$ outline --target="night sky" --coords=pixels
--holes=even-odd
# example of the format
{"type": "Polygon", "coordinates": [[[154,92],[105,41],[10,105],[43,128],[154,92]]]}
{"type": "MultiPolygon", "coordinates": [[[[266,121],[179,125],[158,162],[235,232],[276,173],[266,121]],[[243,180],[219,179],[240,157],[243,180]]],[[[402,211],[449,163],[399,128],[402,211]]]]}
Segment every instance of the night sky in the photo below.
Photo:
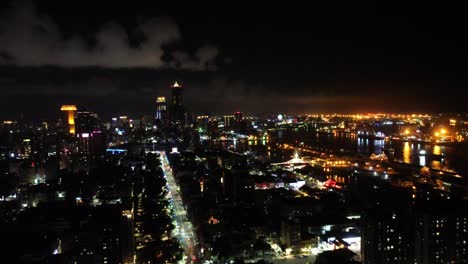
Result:
{"type": "Polygon", "coordinates": [[[59,105],[64,104],[76,104],[107,117],[124,114],[138,115],[154,113],[156,95],[169,96],[171,83],[177,79],[184,87],[184,101],[190,111],[201,113],[223,113],[237,111],[250,113],[273,112],[356,112],[379,111],[406,112],[442,112],[451,111],[466,112],[464,90],[467,85],[467,17],[459,5],[382,5],[378,6],[342,4],[292,6],[283,1],[242,2],[236,1],[225,2],[185,1],[153,1],[149,4],[114,1],[2,1],[0,5],[0,119],[16,119],[22,114],[26,119],[53,118],[59,115],[59,105]]]}

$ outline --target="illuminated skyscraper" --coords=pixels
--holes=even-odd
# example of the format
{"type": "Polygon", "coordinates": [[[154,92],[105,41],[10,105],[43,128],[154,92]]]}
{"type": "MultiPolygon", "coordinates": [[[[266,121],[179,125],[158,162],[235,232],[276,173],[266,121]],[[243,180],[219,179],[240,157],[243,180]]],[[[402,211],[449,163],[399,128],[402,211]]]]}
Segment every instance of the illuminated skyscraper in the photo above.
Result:
{"type": "Polygon", "coordinates": [[[464,201],[453,201],[452,200],[441,202],[432,201],[417,209],[415,220],[415,258],[414,263],[418,264],[435,263],[465,263],[468,258],[468,211],[460,208],[466,208],[468,202],[464,201]]]}
{"type": "Polygon", "coordinates": [[[92,133],[94,129],[95,129],[99,128],[98,123],[98,115],[94,113],[85,111],[80,111],[82,112],[77,112],[75,117],[76,125],[76,131],[78,134],[87,133],[92,133]]]}
{"type": "Polygon", "coordinates": [[[184,120],[184,108],[182,100],[182,86],[175,82],[171,87],[172,94],[171,109],[171,121],[176,122],[183,122],[184,120]]]}
{"type": "Polygon", "coordinates": [[[245,118],[244,120],[243,113],[238,111],[234,113],[234,127],[236,131],[244,134],[247,133],[247,123],[245,118]]]}
{"type": "Polygon", "coordinates": [[[234,114],[235,120],[235,122],[240,123],[243,119],[243,113],[238,111],[239,112],[235,112],[234,114]]]}
{"type": "Polygon", "coordinates": [[[162,119],[163,117],[163,112],[166,112],[167,108],[166,104],[166,100],[165,97],[157,97],[157,101],[156,104],[157,106],[156,119],[162,119]]]}
{"type": "Polygon", "coordinates": [[[365,264],[369,264],[380,263],[384,264],[397,263],[403,263],[407,264],[414,263],[414,238],[413,227],[410,220],[413,219],[411,208],[388,208],[380,207],[366,210],[361,217],[361,253],[365,264]]]}
{"type": "Polygon", "coordinates": [[[201,131],[202,131],[206,132],[208,129],[209,116],[208,115],[204,115],[202,116],[197,116],[196,127],[201,131]]]}
{"type": "Polygon", "coordinates": [[[185,112],[184,114],[185,118],[184,125],[187,127],[192,127],[196,122],[195,113],[191,112],[185,112]]]}
{"type": "Polygon", "coordinates": [[[233,115],[226,115],[222,118],[224,118],[224,127],[226,128],[230,128],[234,126],[234,122],[235,118],[233,115]]]}
{"type": "Polygon", "coordinates": [[[157,97],[156,104],[156,120],[162,124],[166,122],[164,122],[167,118],[167,109],[166,98],[164,97],[157,97]]]}
{"type": "Polygon", "coordinates": [[[99,124],[99,119],[97,114],[90,112],[84,112],[77,112],[75,117],[76,123],[76,132],[78,139],[78,146],[80,153],[85,154],[97,155],[103,153],[105,149],[105,141],[104,136],[99,124]]]}
{"type": "Polygon", "coordinates": [[[77,107],[74,105],[62,105],[61,110],[61,111],[66,112],[67,116],[66,115],[68,125],[69,127],[69,133],[71,134],[75,134],[75,112],[77,111],[77,107]]]}

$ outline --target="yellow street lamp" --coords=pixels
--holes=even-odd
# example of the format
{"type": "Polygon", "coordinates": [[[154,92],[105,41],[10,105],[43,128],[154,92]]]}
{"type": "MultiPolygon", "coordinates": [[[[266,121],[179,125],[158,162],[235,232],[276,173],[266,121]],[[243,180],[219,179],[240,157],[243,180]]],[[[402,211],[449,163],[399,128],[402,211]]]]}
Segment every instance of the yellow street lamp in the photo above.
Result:
{"type": "Polygon", "coordinates": [[[439,132],[435,132],[435,136],[438,137],[439,136],[439,132]]]}
{"type": "Polygon", "coordinates": [[[446,134],[447,131],[445,129],[441,129],[441,131],[440,131],[442,135],[446,134]]]}

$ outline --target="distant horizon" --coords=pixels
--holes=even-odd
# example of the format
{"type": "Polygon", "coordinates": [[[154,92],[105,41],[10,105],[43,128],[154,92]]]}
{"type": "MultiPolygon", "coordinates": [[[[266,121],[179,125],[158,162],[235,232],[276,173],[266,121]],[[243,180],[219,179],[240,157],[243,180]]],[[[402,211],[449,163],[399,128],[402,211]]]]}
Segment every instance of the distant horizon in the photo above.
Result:
{"type": "MultiPolygon", "coordinates": [[[[262,112],[254,113],[239,111],[242,112],[244,117],[257,117],[261,115],[270,115],[274,117],[280,114],[284,116],[290,116],[294,117],[303,116],[316,116],[325,115],[329,116],[336,115],[343,115],[349,117],[359,115],[363,116],[374,115],[401,115],[406,117],[414,115],[417,116],[422,115],[422,117],[427,116],[468,116],[468,112],[321,112],[309,113],[301,112],[303,113],[280,112],[262,112]]],[[[102,121],[106,122],[115,117],[126,116],[132,119],[140,119],[146,116],[155,116],[156,109],[153,113],[145,113],[137,115],[125,114],[126,113],[111,115],[113,114],[108,114],[104,115],[91,109],[80,109],[77,111],[89,111],[97,114],[102,121]]],[[[64,114],[59,109],[55,117],[46,117],[34,118],[31,116],[24,116],[23,121],[27,122],[52,121],[57,121],[64,118],[64,114]]],[[[222,117],[228,115],[234,115],[235,111],[231,112],[216,113],[196,112],[186,112],[188,113],[192,113],[196,116],[200,116],[208,114],[215,117],[222,117]]],[[[16,122],[21,121],[21,116],[16,118],[7,118],[9,117],[0,118],[0,121],[12,121],[16,122]]]]}

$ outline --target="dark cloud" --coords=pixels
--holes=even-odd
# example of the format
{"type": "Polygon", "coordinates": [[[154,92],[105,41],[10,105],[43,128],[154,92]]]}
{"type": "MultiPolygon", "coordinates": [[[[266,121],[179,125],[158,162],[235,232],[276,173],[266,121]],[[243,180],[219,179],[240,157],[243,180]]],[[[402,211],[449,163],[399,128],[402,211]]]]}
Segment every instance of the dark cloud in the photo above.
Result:
{"type": "Polygon", "coordinates": [[[30,1],[15,1],[13,5],[5,15],[0,18],[0,64],[11,64],[19,66],[35,66],[52,65],[64,67],[74,67],[93,66],[111,68],[132,68],[136,67],[153,68],[175,67],[186,70],[210,70],[215,69],[214,61],[218,53],[218,49],[210,45],[199,48],[194,55],[180,51],[173,54],[174,61],[167,62],[162,59],[165,52],[162,46],[182,40],[177,23],[167,18],[154,19],[140,23],[135,30],[142,33],[144,39],[136,48],[130,45],[129,36],[125,29],[117,23],[109,23],[101,27],[95,37],[96,45],[90,46],[84,38],[78,35],[65,39],[55,22],[49,17],[38,13],[30,1]]]}
{"type": "Polygon", "coordinates": [[[212,45],[206,45],[202,47],[198,48],[193,56],[188,53],[183,51],[175,51],[172,55],[174,60],[171,62],[171,66],[177,69],[192,70],[216,70],[217,68],[215,63],[219,52],[217,47],[212,45]]]}
{"type": "Polygon", "coordinates": [[[199,2],[188,5],[168,1],[134,5],[96,1],[91,6],[78,0],[74,6],[67,1],[37,1],[40,13],[29,3],[9,0],[16,5],[5,12],[0,11],[0,117],[23,111],[33,117],[49,111],[50,116],[56,116],[60,105],[66,103],[81,105],[104,115],[154,113],[154,101],[157,96],[170,96],[170,85],[177,79],[183,86],[183,100],[190,112],[228,113],[236,110],[253,113],[263,112],[390,111],[466,111],[466,103],[460,91],[467,87],[466,72],[466,42],[461,36],[466,16],[450,15],[434,21],[429,19],[431,12],[412,12],[388,15],[366,9],[346,8],[337,14],[332,8],[315,8],[313,14],[297,12],[279,5],[273,10],[267,6],[249,6],[250,14],[239,15],[239,10],[222,7],[222,12],[214,12],[209,8],[201,8],[199,2]],[[151,17],[163,17],[158,19],[144,20],[151,17]],[[59,67],[42,67],[52,64],[59,67]]]}
{"type": "Polygon", "coordinates": [[[17,81],[13,84],[10,82],[0,82],[0,85],[6,89],[0,89],[1,93],[5,96],[34,96],[43,95],[52,97],[57,96],[62,96],[73,97],[77,96],[86,97],[99,97],[108,96],[120,92],[121,81],[114,79],[109,79],[101,77],[90,77],[83,80],[74,80],[66,82],[56,82],[32,83],[17,81]]]}

